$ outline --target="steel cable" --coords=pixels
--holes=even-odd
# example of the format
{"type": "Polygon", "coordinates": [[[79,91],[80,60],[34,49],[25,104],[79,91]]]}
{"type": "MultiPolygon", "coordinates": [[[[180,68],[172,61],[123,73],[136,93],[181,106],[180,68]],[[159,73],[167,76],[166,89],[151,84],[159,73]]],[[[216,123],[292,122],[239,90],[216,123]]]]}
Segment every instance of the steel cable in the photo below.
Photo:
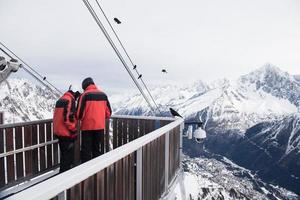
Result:
{"type": "MultiPolygon", "coordinates": [[[[95,0],[99,8],[104,16],[106,20],[113,32],[118,41],[122,48],[129,60],[132,65],[133,68],[135,65],[132,60],[124,46],[121,40],[113,27],[104,11],[104,10],[100,4],[98,0],[95,0]]],[[[142,78],[142,77],[140,78],[142,83],[145,88],[151,99],[155,105],[160,114],[162,115],[162,113],[159,107],[153,97],[150,91],[142,78]]],[[[136,68],[134,69],[139,77],[140,74],[136,68]]]]}
{"type": "Polygon", "coordinates": [[[128,73],[135,84],[146,101],[154,115],[155,115],[155,111],[152,106],[150,102],[139,84],[133,75],[124,59],[119,51],[115,45],[113,41],[109,35],[101,21],[95,11],[92,7],[88,0],[83,0],[84,3],[87,8],[94,19],[101,30],[112,47],[114,51],[117,55],[119,59],[128,73]]]}
{"type": "MultiPolygon", "coordinates": [[[[51,90],[52,93],[56,94],[58,94],[54,92],[52,88],[41,80],[34,74],[24,66],[22,64],[21,68],[35,79],[43,85],[50,90],[51,90]]],[[[1,48],[0,49],[4,54],[6,54],[10,59],[14,59],[13,57],[4,50],[1,48]]]]}
{"type": "MultiPolygon", "coordinates": [[[[24,70],[32,75],[36,79],[44,85],[51,89],[52,92],[53,90],[47,85],[49,85],[56,90],[59,94],[63,94],[62,92],[47,80],[45,78],[47,77],[43,76],[32,67],[28,64],[22,59],[19,57],[11,50],[5,45],[1,42],[0,43],[5,49],[6,49],[19,60],[26,66],[30,69],[26,69],[23,65],[24,70]],[[33,75],[33,74],[30,70],[34,72],[37,75],[33,75]],[[37,77],[39,76],[42,80],[41,80],[37,77]],[[47,83],[44,83],[45,82],[47,83]]],[[[13,58],[8,54],[7,54],[2,48],[1,50],[10,57],[13,58]]]]}

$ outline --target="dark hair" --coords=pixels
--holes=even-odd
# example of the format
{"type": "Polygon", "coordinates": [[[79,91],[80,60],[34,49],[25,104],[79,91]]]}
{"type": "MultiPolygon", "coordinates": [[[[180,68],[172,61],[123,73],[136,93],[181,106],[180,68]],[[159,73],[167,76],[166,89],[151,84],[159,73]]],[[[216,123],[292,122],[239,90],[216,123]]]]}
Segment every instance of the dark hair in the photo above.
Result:
{"type": "Polygon", "coordinates": [[[94,84],[94,82],[92,78],[91,77],[87,77],[89,78],[84,79],[82,83],[82,89],[85,90],[89,85],[94,84]]]}

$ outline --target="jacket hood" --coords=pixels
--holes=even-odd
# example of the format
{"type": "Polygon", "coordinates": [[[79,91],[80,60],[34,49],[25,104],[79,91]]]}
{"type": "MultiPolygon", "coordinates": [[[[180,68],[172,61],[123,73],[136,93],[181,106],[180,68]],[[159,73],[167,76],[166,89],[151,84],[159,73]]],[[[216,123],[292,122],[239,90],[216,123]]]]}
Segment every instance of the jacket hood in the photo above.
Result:
{"type": "Polygon", "coordinates": [[[74,99],[74,92],[72,91],[67,91],[66,94],[65,92],[63,96],[68,96],[74,99]]]}

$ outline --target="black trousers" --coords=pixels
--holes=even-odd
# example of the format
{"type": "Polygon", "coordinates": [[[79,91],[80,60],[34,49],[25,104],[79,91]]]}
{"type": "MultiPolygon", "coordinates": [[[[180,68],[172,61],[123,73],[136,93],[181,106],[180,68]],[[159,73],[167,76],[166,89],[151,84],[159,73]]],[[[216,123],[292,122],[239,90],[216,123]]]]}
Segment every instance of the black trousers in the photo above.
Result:
{"type": "Polygon", "coordinates": [[[102,154],[105,153],[101,151],[102,147],[99,146],[104,144],[104,130],[89,130],[87,131],[82,131],[81,136],[81,163],[87,162],[93,158],[97,157],[102,154]]]}
{"type": "Polygon", "coordinates": [[[61,173],[70,169],[74,166],[74,145],[75,140],[70,138],[64,137],[58,137],[58,141],[60,150],[60,169],[59,173],[61,173]]]}

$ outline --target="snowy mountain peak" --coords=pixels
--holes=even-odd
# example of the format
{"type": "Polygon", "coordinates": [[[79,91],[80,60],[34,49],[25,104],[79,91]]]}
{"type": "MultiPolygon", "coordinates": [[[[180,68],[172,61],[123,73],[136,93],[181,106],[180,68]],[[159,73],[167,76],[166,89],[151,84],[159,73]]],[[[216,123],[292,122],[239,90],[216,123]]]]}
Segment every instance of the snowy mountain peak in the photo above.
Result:
{"type": "Polygon", "coordinates": [[[277,67],[269,63],[256,70],[246,75],[241,76],[239,80],[239,85],[244,88],[252,88],[253,91],[263,91],[275,97],[282,99],[286,99],[290,101],[293,105],[300,106],[300,83],[295,80],[295,77],[286,72],[284,72],[277,67]]]}
{"type": "Polygon", "coordinates": [[[192,84],[192,88],[196,88],[194,89],[200,92],[204,92],[208,90],[209,86],[207,84],[200,80],[197,81],[192,84]]]}
{"type": "Polygon", "coordinates": [[[281,74],[283,75],[288,73],[282,71],[279,67],[276,66],[271,63],[266,63],[259,69],[257,70],[261,70],[265,72],[266,73],[274,73],[281,74]]]}
{"type": "Polygon", "coordinates": [[[269,82],[280,81],[286,79],[293,81],[294,81],[294,77],[290,75],[286,72],[282,71],[281,69],[274,65],[270,63],[266,63],[261,67],[254,71],[248,74],[241,76],[240,80],[244,83],[250,83],[265,82],[269,82]]]}
{"type": "Polygon", "coordinates": [[[229,87],[229,86],[233,84],[231,81],[225,78],[221,79],[219,79],[214,81],[210,83],[209,84],[209,88],[212,89],[220,88],[224,90],[225,89],[229,87]]]}

